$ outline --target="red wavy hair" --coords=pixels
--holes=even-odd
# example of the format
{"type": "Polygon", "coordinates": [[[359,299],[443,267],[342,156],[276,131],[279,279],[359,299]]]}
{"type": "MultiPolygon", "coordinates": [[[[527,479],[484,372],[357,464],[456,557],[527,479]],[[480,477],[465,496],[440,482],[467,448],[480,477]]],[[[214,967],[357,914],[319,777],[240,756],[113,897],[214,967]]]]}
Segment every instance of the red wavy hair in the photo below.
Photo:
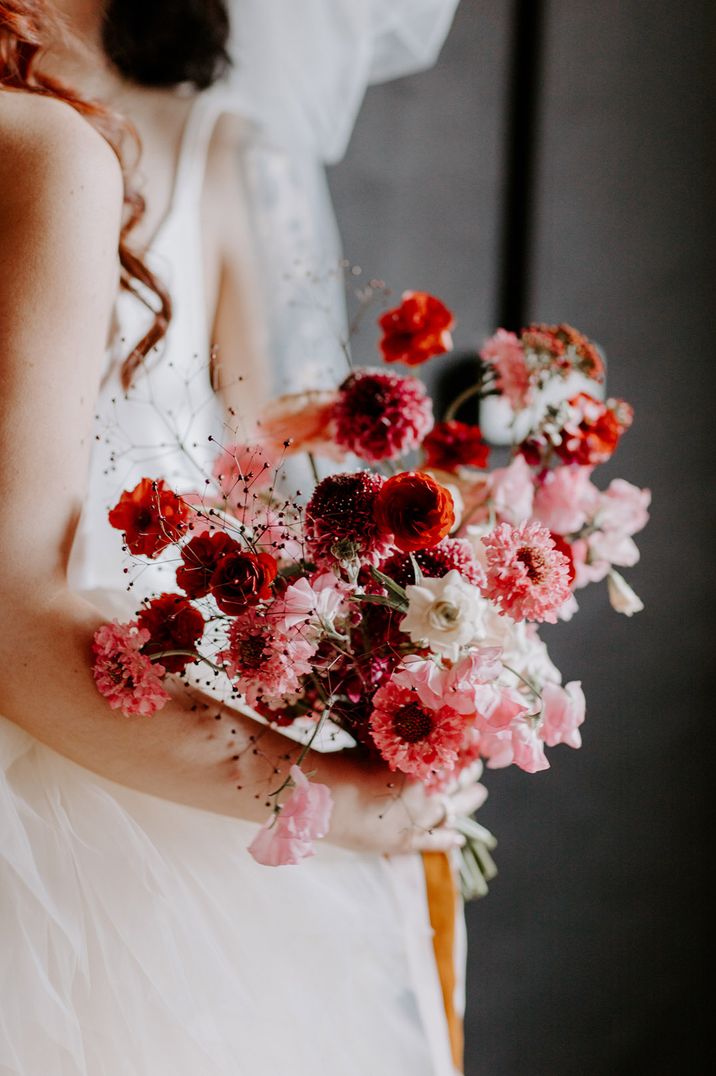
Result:
{"type": "Polygon", "coordinates": [[[65,29],[42,0],[0,0],[0,88],[48,96],[65,102],[86,118],[102,135],[114,151],[122,168],[124,184],[124,214],[118,242],[121,287],[137,296],[154,314],[150,328],[124,361],[121,372],[122,383],[125,389],[129,387],[134,373],[150,351],[165,335],[171,316],[171,302],[168,292],[139,256],[128,246],[128,236],[144,214],[145,206],[144,199],[132,186],[122,151],[122,143],[128,136],[139,148],[139,139],[129,122],[100,103],[85,98],[60,81],[37,70],[37,61],[54,36],[66,33],[65,29]]]}

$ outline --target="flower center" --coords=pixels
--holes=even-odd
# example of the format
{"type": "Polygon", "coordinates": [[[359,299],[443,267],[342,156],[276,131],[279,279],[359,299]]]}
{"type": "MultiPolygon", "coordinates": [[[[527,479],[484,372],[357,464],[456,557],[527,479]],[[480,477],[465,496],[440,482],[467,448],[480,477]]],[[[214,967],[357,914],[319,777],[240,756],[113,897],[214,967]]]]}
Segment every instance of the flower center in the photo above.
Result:
{"type": "Polygon", "coordinates": [[[452,602],[445,600],[439,600],[432,605],[429,612],[428,617],[431,626],[439,630],[447,631],[453,628],[460,620],[460,609],[452,602]]]}
{"type": "Polygon", "coordinates": [[[533,547],[527,546],[523,546],[518,551],[515,558],[525,566],[529,578],[532,582],[541,583],[545,578],[548,573],[548,564],[547,559],[542,551],[533,547]]]}
{"type": "Polygon", "coordinates": [[[136,516],[135,523],[137,528],[141,531],[145,531],[149,529],[153,521],[152,513],[147,509],[140,509],[136,516]]]}
{"type": "Polygon", "coordinates": [[[414,743],[427,738],[433,730],[433,720],[430,714],[417,703],[408,703],[399,708],[393,718],[393,728],[396,735],[403,740],[410,743],[414,743]]]}
{"type": "Polygon", "coordinates": [[[241,663],[248,668],[255,669],[261,666],[264,659],[264,654],[266,646],[264,637],[260,635],[248,636],[242,639],[239,645],[239,651],[241,663]]]}

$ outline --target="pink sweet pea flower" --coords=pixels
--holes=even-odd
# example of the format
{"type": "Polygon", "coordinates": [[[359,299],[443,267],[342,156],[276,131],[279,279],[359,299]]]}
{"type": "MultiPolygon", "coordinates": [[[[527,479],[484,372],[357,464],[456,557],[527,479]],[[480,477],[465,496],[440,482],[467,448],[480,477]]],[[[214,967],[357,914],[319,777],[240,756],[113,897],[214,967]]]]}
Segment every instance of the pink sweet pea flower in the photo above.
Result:
{"type": "Polygon", "coordinates": [[[480,738],[480,752],[487,760],[488,769],[503,768],[513,764],[529,773],[535,773],[549,768],[549,763],[544,753],[544,745],[537,735],[536,731],[528,720],[518,718],[509,728],[482,732],[480,738]]]}
{"type": "Polygon", "coordinates": [[[606,531],[616,531],[630,536],[643,529],[649,518],[648,508],[651,501],[651,492],[647,489],[642,489],[622,479],[614,479],[604,493],[600,495],[596,523],[600,529],[606,531]]]}
{"type": "Polygon", "coordinates": [[[314,841],[324,837],[328,831],[333,805],[333,797],[328,787],[322,784],[309,782],[299,767],[293,766],[290,771],[295,788],[282,807],[277,817],[272,816],[261,828],[251,843],[248,850],[257,863],[268,866],[293,865],[315,854],[314,841]]]}
{"type": "Polygon", "coordinates": [[[565,465],[546,472],[535,493],[534,506],[534,517],[551,531],[561,535],[567,535],[580,531],[590,517],[594,515],[600,500],[600,493],[590,480],[592,468],[573,465],[565,465]]]}
{"type": "Polygon", "coordinates": [[[563,743],[578,749],[582,742],[579,727],[585,719],[585,698],[579,681],[567,683],[564,688],[558,685],[549,683],[544,686],[542,693],[544,712],[543,720],[539,730],[540,737],[550,747],[563,743]]]}
{"type": "Polygon", "coordinates": [[[402,664],[394,672],[392,678],[393,682],[404,688],[415,691],[421,703],[425,706],[437,710],[446,702],[457,709],[451,699],[445,699],[446,687],[446,672],[437,665],[434,661],[411,655],[405,658],[402,664]]]}
{"type": "Polygon", "coordinates": [[[531,516],[533,508],[534,487],[532,471],[522,455],[517,455],[507,468],[496,468],[489,476],[492,502],[499,520],[517,524],[524,521],[531,516]]]}
{"type": "Polygon", "coordinates": [[[323,573],[313,578],[312,582],[305,578],[301,578],[287,588],[280,605],[280,617],[278,624],[282,630],[289,631],[306,622],[311,621],[330,625],[339,611],[345,596],[340,588],[338,578],[332,573],[323,573]]]}

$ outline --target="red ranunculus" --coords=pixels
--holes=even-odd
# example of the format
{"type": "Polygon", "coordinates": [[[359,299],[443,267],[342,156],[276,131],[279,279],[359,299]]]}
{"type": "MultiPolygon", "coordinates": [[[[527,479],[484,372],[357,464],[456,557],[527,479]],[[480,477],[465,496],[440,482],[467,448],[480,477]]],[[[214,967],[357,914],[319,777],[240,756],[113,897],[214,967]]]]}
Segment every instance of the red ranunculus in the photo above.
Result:
{"type": "Polygon", "coordinates": [[[489,454],[489,446],[483,441],[480,429],[476,426],[453,420],[436,424],[432,430],[425,438],[422,446],[425,453],[425,467],[451,472],[464,465],[482,468],[486,466],[489,454]]]}
{"type": "Polygon", "coordinates": [[[420,365],[433,356],[447,352],[452,348],[451,330],[454,324],[454,318],[451,312],[439,299],[424,292],[410,291],[403,293],[401,305],[386,312],[378,321],[384,335],[378,344],[385,362],[400,362],[410,366],[420,365]]]}
{"type": "MultiPolygon", "coordinates": [[[[142,648],[142,652],[150,657],[165,651],[180,650],[193,650],[203,635],[205,623],[201,612],[196,608],[182,595],[166,593],[156,598],[138,613],[139,626],[150,632],[150,639],[142,648]]],[[[161,663],[168,672],[179,673],[193,660],[191,656],[174,655],[161,657],[161,663]]]]}
{"type": "Polygon", "coordinates": [[[143,478],[132,491],[124,491],[118,503],[109,513],[109,522],[114,528],[123,531],[127,547],[132,554],[154,558],[166,547],[176,541],[186,532],[191,511],[187,504],[161,480],[143,478]]]}
{"type": "Polygon", "coordinates": [[[204,533],[193,538],[183,547],[181,554],[183,565],[177,569],[176,576],[177,584],[190,598],[195,599],[203,597],[209,593],[212,576],[222,558],[234,551],[241,551],[243,547],[223,530],[210,534],[204,533]]]}
{"type": "Polygon", "coordinates": [[[257,554],[239,548],[223,557],[217,566],[211,578],[210,589],[220,609],[230,615],[238,615],[254,604],[271,597],[271,585],[277,574],[278,566],[274,557],[264,552],[257,554]]]}
{"type": "Polygon", "coordinates": [[[451,494],[428,474],[420,472],[402,472],[386,480],[377,495],[374,508],[375,519],[381,532],[387,535],[392,535],[394,544],[405,553],[436,545],[455,525],[454,507],[451,494]]]}

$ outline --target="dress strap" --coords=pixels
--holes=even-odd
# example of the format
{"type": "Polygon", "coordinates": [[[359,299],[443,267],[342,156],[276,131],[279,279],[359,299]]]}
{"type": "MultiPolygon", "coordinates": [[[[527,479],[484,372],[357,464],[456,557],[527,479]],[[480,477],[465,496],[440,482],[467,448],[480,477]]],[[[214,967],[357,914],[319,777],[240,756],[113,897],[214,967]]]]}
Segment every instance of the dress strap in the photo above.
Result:
{"type": "Polygon", "coordinates": [[[199,202],[202,192],[209,144],[217,121],[224,109],[218,97],[206,91],[197,95],[191,106],[186,120],[180,144],[170,211],[171,215],[185,207],[193,207],[199,202]]]}

